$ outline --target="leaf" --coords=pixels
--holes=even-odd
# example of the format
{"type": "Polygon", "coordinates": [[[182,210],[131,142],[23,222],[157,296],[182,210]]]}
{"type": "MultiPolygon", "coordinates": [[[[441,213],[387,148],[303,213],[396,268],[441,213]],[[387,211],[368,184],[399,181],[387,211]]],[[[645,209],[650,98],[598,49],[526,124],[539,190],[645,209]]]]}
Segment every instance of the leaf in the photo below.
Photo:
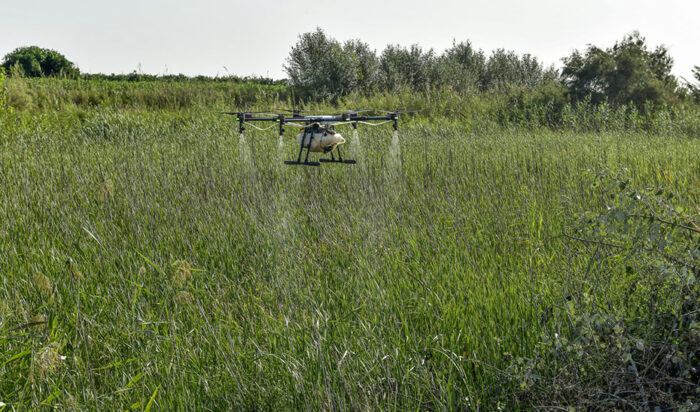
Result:
{"type": "Polygon", "coordinates": [[[54,392],[48,397],[43,401],[42,401],[40,405],[44,405],[48,404],[57,398],[61,395],[61,393],[60,389],[54,392]]]}
{"type": "Polygon", "coordinates": [[[146,406],[144,411],[147,412],[149,411],[152,405],[160,387],[160,384],[155,390],[146,406]]]}
{"type": "Polygon", "coordinates": [[[112,362],[111,364],[101,367],[94,369],[96,371],[108,369],[114,367],[116,367],[130,363],[139,360],[136,358],[132,358],[122,361],[112,362]]]}
{"type": "Polygon", "coordinates": [[[140,256],[148,263],[158,271],[164,276],[167,276],[163,270],[157,265],[145,256],[138,251],[135,252],[140,256]]]}
{"type": "Polygon", "coordinates": [[[30,350],[25,350],[13,356],[4,362],[3,365],[4,366],[13,361],[23,357],[32,353],[31,352],[30,350]]]}
{"type": "Polygon", "coordinates": [[[140,372],[133,378],[131,380],[124,389],[128,389],[132,387],[142,379],[145,374],[144,372],[140,372]]]}

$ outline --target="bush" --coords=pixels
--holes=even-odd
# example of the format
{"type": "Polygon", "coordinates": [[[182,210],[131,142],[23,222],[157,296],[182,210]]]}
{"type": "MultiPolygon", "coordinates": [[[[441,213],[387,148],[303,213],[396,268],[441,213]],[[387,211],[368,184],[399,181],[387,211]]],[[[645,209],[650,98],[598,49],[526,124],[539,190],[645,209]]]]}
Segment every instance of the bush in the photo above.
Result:
{"type": "Polygon", "coordinates": [[[35,46],[18,48],[4,57],[2,66],[8,69],[15,67],[19,69],[24,76],[31,77],[54,76],[76,77],[79,73],[79,71],[72,62],[67,59],[61,54],[53,50],[46,49],[35,46]]]}
{"type": "Polygon", "coordinates": [[[553,314],[561,319],[563,324],[543,336],[533,357],[515,359],[508,372],[520,387],[519,398],[535,405],[566,406],[592,410],[698,410],[700,406],[697,401],[700,391],[700,283],[700,219],[684,211],[685,204],[669,185],[661,189],[631,190],[629,181],[599,175],[594,177],[594,185],[601,189],[608,205],[603,211],[582,213],[574,225],[572,234],[564,234],[572,241],[574,255],[588,256],[587,271],[578,274],[569,293],[553,314]],[[618,308],[609,302],[623,302],[618,308]]]}

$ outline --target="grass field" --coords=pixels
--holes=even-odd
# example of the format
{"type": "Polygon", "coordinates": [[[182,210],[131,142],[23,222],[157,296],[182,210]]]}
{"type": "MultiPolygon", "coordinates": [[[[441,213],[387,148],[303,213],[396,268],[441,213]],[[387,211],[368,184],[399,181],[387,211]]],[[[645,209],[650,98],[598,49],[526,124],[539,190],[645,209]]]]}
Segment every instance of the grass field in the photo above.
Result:
{"type": "MultiPolygon", "coordinates": [[[[447,119],[441,124],[418,119],[404,123],[394,144],[389,127],[360,129],[359,140],[346,130],[346,153],[358,159],[356,166],[284,167],[280,160],[296,155],[291,135],[280,149],[274,132],[247,131],[241,144],[232,119],[201,111],[86,110],[71,120],[48,111],[32,117],[0,139],[0,400],[7,410],[55,406],[73,409],[199,410],[296,408],[315,409],[511,409],[517,406],[506,370],[512,358],[529,356],[545,331],[562,327],[556,316],[544,316],[546,309],[585,284],[578,280],[588,261],[568,254],[561,233],[577,212],[605,208],[605,198],[590,186],[590,171],[620,173],[639,186],[671,185],[698,202],[700,140],[672,130],[587,132],[533,128],[488,127],[447,119]]],[[[613,279],[595,291],[615,304],[620,280],[613,279]]]]}

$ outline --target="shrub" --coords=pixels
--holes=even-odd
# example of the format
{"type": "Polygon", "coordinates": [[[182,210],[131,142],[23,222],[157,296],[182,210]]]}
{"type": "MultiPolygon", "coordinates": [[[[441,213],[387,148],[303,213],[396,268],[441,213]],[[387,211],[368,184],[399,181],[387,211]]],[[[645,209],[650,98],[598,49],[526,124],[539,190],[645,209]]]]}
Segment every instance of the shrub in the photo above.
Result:
{"type": "Polygon", "coordinates": [[[57,76],[76,77],[79,73],[79,71],[72,62],[67,59],[61,54],[53,50],[46,49],[35,46],[18,48],[4,57],[2,66],[8,69],[14,67],[20,69],[23,74],[28,77],[57,76]]]}
{"type": "Polygon", "coordinates": [[[564,235],[573,240],[574,254],[588,256],[586,271],[578,274],[570,291],[556,312],[563,324],[543,336],[533,358],[515,358],[509,371],[520,387],[519,398],[537,405],[574,406],[590,410],[697,410],[700,378],[700,283],[700,219],[685,212],[684,204],[669,186],[660,189],[632,190],[629,181],[599,175],[594,177],[594,184],[601,189],[608,205],[603,211],[582,213],[573,225],[573,233],[564,235]],[[617,308],[610,302],[622,302],[617,308]]]}

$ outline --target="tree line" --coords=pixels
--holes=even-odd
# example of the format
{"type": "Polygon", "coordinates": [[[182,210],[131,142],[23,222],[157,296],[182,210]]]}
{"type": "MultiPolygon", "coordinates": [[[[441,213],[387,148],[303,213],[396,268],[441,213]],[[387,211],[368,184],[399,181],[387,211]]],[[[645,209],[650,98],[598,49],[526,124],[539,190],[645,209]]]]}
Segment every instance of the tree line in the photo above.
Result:
{"type": "Polygon", "coordinates": [[[520,54],[499,48],[488,55],[468,42],[456,42],[441,54],[436,54],[432,49],[424,50],[418,45],[408,47],[389,45],[379,55],[361,40],[352,40],[342,43],[326,35],[322,29],[316,31],[302,34],[292,49],[284,67],[291,86],[304,98],[333,100],[353,93],[391,92],[406,88],[417,92],[433,89],[447,88],[459,92],[503,92],[518,89],[532,90],[542,88],[554,90],[572,102],[586,100],[592,103],[633,104],[642,107],[650,103],[654,105],[672,105],[690,96],[700,100],[700,67],[695,67],[694,73],[697,84],[686,82],[682,85],[671,72],[673,61],[665,45],[650,49],[645,40],[638,32],[631,33],[611,47],[603,48],[591,45],[564,58],[562,70],[546,66],[531,54],[520,54]]]}
{"type": "Polygon", "coordinates": [[[201,75],[190,77],[183,74],[163,75],[146,74],[135,71],[125,74],[81,73],[78,67],[59,52],[35,46],[27,46],[18,48],[4,56],[1,66],[9,75],[28,77],[54,77],[75,79],[116,81],[137,82],[164,81],[187,81],[253,83],[264,85],[273,85],[284,84],[286,80],[277,80],[265,77],[228,75],[223,77],[213,77],[201,75]]]}
{"type": "Polygon", "coordinates": [[[389,45],[379,54],[367,44],[357,39],[341,43],[318,28],[312,32],[301,34],[291,50],[284,66],[287,76],[284,80],[231,76],[213,78],[202,76],[192,78],[182,75],[158,76],[133,72],[128,74],[81,74],[76,65],[56,51],[33,46],[18,48],[4,57],[2,65],[10,75],[61,77],[125,81],[185,80],[250,82],[264,85],[287,84],[297,100],[327,100],[333,102],[350,95],[368,95],[410,90],[416,92],[447,89],[459,93],[490,93],[533,92],[544,97],[549,105],[583,102],[595,104],[634,105],[639,108],[675,105],[686,100],[700,101],[700,66],[693,69],[694,80],[678,80],[671,72],[673,60],[665,46],[650,48],[639,32],[633,32],[606,49],[591,45],[562,59],[563,65],[561,70],[546,66],[533,55],[498,49],[488,55],[468,41],[455,42],[440,55],[431,49],[425,50],[416,44],[409,46],[389,45]]]}

